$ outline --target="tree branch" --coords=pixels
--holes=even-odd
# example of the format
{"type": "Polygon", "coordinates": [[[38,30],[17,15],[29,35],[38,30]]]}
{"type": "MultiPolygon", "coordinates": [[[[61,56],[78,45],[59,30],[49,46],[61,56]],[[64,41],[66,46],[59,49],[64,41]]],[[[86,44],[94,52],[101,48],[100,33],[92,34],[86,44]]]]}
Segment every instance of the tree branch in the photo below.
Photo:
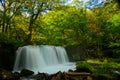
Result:
{"type": "Polygon", "coordinates": [[[38,10],[38,11],[34,19],[35,21],[39,15],[40,11],[41,13],[41,8],[43,7],[43,3],[42,3],[39,9],[38,10]]]}

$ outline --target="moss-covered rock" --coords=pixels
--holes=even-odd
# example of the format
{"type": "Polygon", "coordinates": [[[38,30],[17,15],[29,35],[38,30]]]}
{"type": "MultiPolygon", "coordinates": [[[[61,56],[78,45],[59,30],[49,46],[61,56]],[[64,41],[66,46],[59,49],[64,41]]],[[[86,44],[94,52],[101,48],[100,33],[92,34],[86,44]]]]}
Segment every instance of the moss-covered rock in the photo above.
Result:
{"type": "Polygon", "coordinates": [[[86,62],[84,60],[82,63],[81,61],[78,65],[77,63],[76,70],[78,72],[84,72],[93,73],[93,67],[86,62]]]}

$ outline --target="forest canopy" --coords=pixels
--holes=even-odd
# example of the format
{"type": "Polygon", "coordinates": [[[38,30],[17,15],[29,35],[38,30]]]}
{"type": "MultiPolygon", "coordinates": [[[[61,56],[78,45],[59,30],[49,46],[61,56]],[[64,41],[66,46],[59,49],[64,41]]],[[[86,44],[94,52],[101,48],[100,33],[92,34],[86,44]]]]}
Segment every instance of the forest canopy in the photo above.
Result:
{"type": "MultiPolygon", "coordinates": [[[[110,49],[110,52],[117,54],[120,53],[120,49],[119,51],[120,45],[120,20],[120,10],[118,4],[116,0],[112,0],[108,2],[105,3],[103,7],[97,6],[88,10],[79,0],[75,0],[67,5],[66,2],[68,0],[16,0],[0,0],[0,5],[1,3],[0,10],[0,43],[13,44],[11,45],[18,46],[22,46],[30,44],[34,45],[35,44],[40,45],[44,44],[51,45],[58,45],[67,47],[68,46],[82,46],[90,53],[97,53],[97,55],[102,54],[104,49],[110,49]]],[[[88,4],[89,2],[85,3],[88,4]]]]}

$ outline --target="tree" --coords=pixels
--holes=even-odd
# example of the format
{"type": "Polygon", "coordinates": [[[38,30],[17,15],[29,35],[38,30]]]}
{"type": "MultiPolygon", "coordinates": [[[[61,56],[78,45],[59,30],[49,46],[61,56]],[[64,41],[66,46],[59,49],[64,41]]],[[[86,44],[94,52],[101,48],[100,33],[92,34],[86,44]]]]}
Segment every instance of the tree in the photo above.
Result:
{"type": "Polygon", "coordinates": [[[0,8],[1,6],[0,10],[0,14],[1,14],[0,18],[1,24],[0,22],[1,32],[8,32],[8,31],[11,27],[12,23],[12,19],[18,14],[20,13],[20,9],[21,7],[20,3],[16,2],[18,1],[12,0],[6,0],[8,1],[4,0],[3,1],[1,0],[0,3],[1,4],[0,8]]]}
{"type": "Polygon", "coordinates": [[[51,10],[55,7],[60,6],[58,5],[63,5],[66,0],[26,0],[28,1],[22,0],[1,0],[0,3],[1,4],[0,9],[0,22],[1,20],[0,25],[1,29],[0,29],[2,33],[0,34],[3,34],[3,32],[9,37],[10,37],[9,35],[10,33],[8,32],[13,31],[10,29],[16,28],[13,30],[17,29],[16,27],[15,18],[18,18],[18,15],[20,18],[20,16],[25,18],[25,20],[24,20],[26,25],[27,25],[26,27],[24,26],[21,27],[25,27],[27,29],[28,27],[28,33],[25,40],[26,43],[29,44],[31,43],[33,37],[33,33],[35,29],[36,28],[37,28],[35,23],[38,17],[43,14],[46,13],[46,12],[51,10]]]}
{"type": "Polygon", "coordinates": [[[112,18],[112,16],[119,13],[118,5],[117,4],[115,0],[110,1],[112,2],[106,2],[104,6],[102,7],[98,7],[94,8],[89,11],[88,12],[88,18],[87,16],[88,22],[88,26],[90,30],[91,41],[91,45],[95,46],[95,50],[93,47],[94,50],[91,51],[95,51],[94,54],[95,52],[98,56],[102,56],[103,54],[104,49],[106,49],[109,41],[108,41],[107,37],[108,39],[108,35],[106,34],[110,34],[106,32],[107,28],[105,28],[109,25],[106,25],[108,20],[111,18],[112,18]],[[111,7],[112,6],[114,7],[111,7]]]}
{"type": "Polygon", "coordinates": [[[34,24],[40,14],[41,15],[43,12],[51,10],[55,7],[59,6],[61,3],[65,2],[65,0],[33,0],[35,1],[27,0],[29,1],[24,1],[23,5],[22,3],[23,6],[22,7],[23,11],[29,15],[29,28],[28,26],[29,33],[27,39],[26,37],[26,41],[28,44],[31,43],[33,31],[35,27],[34,24]]]}
{"type": "Polygon", "coordinates": [[[95,14],[97,13],[95,13],[91,10],[89,11],[87,11],[87,25],[89,33],[88,37],[89,35],[89,39],[88,44],[89,42],[88,48],[89,54],[90,52],[92,56],[95,55],[93,56],[98,56],[100,53],[100,46],[101,42],[100,44],[101,40],[101,36],[104,34],[101,32],[101,25],[98,23],[100,23],[98,17],[100,17],[95,14]]]}
{"type": "Polygon", "coordinates": [[[106,31],[108,34],[107,33],[108,39],[107,37],[108,41],[108,47],[112,49],[113,50],[111,50],[114,54],[115,52],[114,57],[118,57],[119,58],[120,49],[119,51],[120,45],[120,35],[119,30],[120,32],[120,26],[119,28],[120,24],[120,20],[119,22],[120,18],[120,13],[117,14],[116,14],[111,18],[109,19],[107,24],[106,31]]]}
{"type": "MultiPolygon", "coordinates": [[[[47,32],[46,34],[47,36],[45,37],[49,37],[46,39],[48,39],[48,43],[49,42],[56,41],[57,44],[58,41],[58,44],[61,44],[66,46],[71,45],[80,45],[84,44],[85,42],[84,43],[82,42],[86,40],[87,37],[86,36],[87,31],[86,28],[86,10],[83,8],[79,8],[67,6],[63,6],[59,7],[56,7],[55,10],[52,11],[45,15],[44,14],[43,21],[44,25],[43,26],[44,30],[48,30],[43,32],[47,32]]],[[[54,42],[52,42],[54,43],[56,43],[54,42]]]]}

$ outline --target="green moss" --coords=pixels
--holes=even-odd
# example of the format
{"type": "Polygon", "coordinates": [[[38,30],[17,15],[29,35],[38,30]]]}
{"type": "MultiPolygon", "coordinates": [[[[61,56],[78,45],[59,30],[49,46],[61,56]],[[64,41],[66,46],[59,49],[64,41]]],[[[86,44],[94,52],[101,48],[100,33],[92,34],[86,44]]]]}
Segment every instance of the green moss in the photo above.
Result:
{"type": "Polygon", "coordinates": [[[76,71],[81,72],[88,72],[92,73],[93,72],[93,68],[88,62],[84,61],[82,62],[78,64],[77,63],[76,70],[76,71]]]}
{"type": "Polygon", "coordinates": [[[81,69],[86,69],[92,72],[96,77],[100,77],[102,74],[102,76],[107,78],[107,80],[113,80],[113,78],[117,78],[116,77],[114,72],[117,70],[120,71],[120,63],[116,62],[112,60],[104,59],[101,60],[97,59],[89,59],[89,60],[82,62],[78,64],[77,65],[76,70],[78,70],[80,72],[81,69]]]}

